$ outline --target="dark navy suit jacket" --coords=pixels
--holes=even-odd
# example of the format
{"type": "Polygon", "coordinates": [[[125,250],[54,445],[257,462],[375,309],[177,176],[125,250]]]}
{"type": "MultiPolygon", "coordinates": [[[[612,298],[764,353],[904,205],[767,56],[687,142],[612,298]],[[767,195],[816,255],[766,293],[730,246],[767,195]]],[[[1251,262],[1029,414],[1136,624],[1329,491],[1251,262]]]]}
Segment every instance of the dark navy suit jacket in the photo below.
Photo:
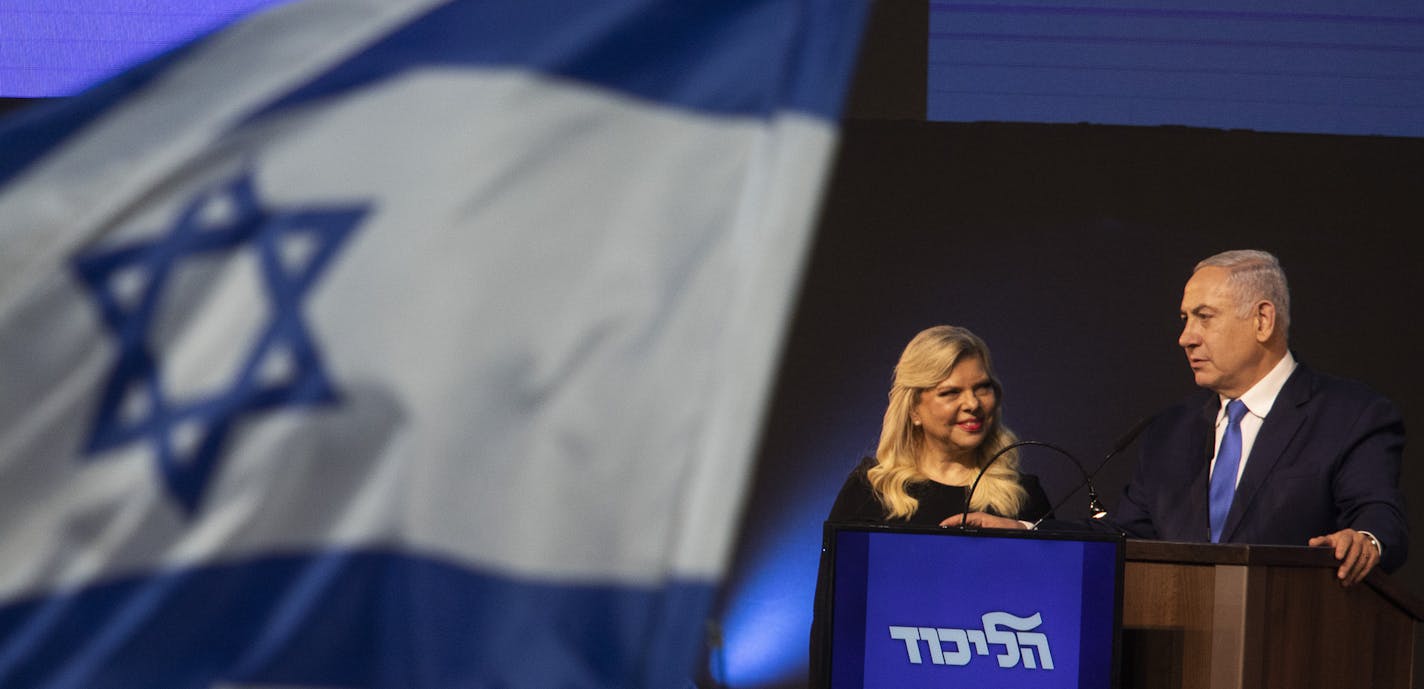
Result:
{"type": "MultiPolygon", "coordinates": [[[[1404,563],[1408,547],[1407,527],[1399,481],[1404,435],[1403,419],[1392,402],[1358,382],[1327,376],[1298,365],[1275,400],[1250,451],[1223,532],[1221,542],[1305,546],[1310,538],[1349,528],[1372,532],[1383,546],[1382,568],[1389,572],[1404,563]]],[[[1214,452],[1216,418],[1220,405],[1218,394],[1204,390],[1162,413],[1143,434],[1138,465],[1111,519],[1134,537],[1193,542],[1208,541],[1208,468],[1214,452]]]]}

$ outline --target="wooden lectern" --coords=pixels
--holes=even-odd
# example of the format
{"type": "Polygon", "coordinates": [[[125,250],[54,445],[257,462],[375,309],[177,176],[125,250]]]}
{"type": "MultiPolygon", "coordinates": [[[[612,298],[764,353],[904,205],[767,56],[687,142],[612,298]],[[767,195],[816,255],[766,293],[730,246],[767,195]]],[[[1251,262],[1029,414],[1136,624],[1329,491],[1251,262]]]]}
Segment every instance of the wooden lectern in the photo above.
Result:
{"type": "Polygon", "coordinates": [[[1215,689],[1374,687],[1380,689],[1411,689],[1416,622],[1424,620],[1424,603],[1376,569],[1362,584],[1346,589],[1335,578],[1337,564],[1330,549],[1300,547],[1196,544],[1129,540],[1126,553],[1122,646],[1122,688],[1215,689]]]}

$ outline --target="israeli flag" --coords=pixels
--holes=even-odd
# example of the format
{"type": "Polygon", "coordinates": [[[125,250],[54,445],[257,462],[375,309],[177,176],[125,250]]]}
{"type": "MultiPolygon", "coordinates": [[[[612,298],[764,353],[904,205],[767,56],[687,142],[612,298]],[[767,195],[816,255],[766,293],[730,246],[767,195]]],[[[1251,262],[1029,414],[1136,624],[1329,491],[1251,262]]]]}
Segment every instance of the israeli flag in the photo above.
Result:
{"type": "Polygon", "coordinates": [[[0,131],[0,688],[687,687],[716,584],[727,563],[761,417],[806,250],[865,9],[850,0],[321,0],[293,3],[201,40],[74,99],[26,110],[0,131]]]}

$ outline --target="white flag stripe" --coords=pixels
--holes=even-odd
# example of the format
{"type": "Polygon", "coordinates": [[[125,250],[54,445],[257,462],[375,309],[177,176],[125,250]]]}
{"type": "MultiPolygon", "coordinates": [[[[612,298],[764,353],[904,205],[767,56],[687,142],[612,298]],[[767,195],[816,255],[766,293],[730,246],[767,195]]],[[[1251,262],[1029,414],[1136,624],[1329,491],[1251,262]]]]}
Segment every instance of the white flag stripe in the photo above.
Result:
{"type": "MultiPolygon", "coordinates": [[[[539,577],[653,582],[671,574],[710,578],[724,566],[733,535],[725,527],[746,472],[717,459],[749,454],[755,430],[766,385],[737,386],[714,372],[737,371],[748,380],[766,380],[774,351],[762,345],[783,327],[806,234],[783,229],[805,226],[834,133],[821,121],[793,114],[767,122],[663,110],[602,90],[505,70],[436,70],[370,89],[334,113],[316,109],[265,122],[246,144],[264,152],[255,177],[272,203],[357,200],[405,185],[378,210],[308,308],[318,332],[344,343],[326,352],[334,374],[365,392],[403,362],[470,362],[462,378],[441,366],[415,367],[399,382],[384,425],[405,427],[387,442],[388,457],[442,457],[406,476],[410,513],[356,521],[370,532],[345,529],[343,545],[399,542],[474,564],[539,577]],[[367,147],[350,147],[394,110],[410,125],[367,147]],[[668,460],[629,466],[587,461],[633,450],[668,460]],[[497,417],[506,433],[469,437],[468,419],[497,417]],[[348,326],[371,308],[386,308],[381,326],[353,334],[348,326]],[[679,486],[703,495],[689,504],[679,490],[638,496],[629,486],[679,486]],[[598,339],[635,321],[653,324],[623,343],[598,339]],[[468,491],[494,473],[503,487],[475,501],[468,491]],[[426,131],[462,131],[459,144],[422,136],[426,131]],[[698,272],[670,275],[694,256],[666,253],[697,251],[698,272]],[[556,203],[520,191],[564,189],[556,203]],[[668,235],[704,237],[690,246],[660,240],[668,235]],[[661,167],[642,164],[647,149],[663,152],[661,167]],[[657,346],[655,327],[684,338],[657,346]],[[559,436],[538,433],[541,423],[561,425],[559,436]],[[646,534],[643,539],[607,539],[626,530],[646,534]],[[544,267],[548,277],[528,281],[530,266],[544,267]],[[690,362],[681,354],[695,348],[709,355],[690,362]],[[578,479],[555,485],[547,477],[567,474],[578,479]],[[458,289],[429,292],[425,284],[455,285],[458,289]],[[613,417],[598,411],[612,404],[625,411],[613,417]],[[700,462],[704,475],[679,479],[700,462]],[[610,202],[632,192],[639,204],[610,202]],[[548,132],[574,132],[551,144],[548,132]],[[684,188],[710,190],[704,195],[678,194],[684,188]],[[521,285],[513,304],[505,285],[521,285]],[[517,397],[537,395],[522,409],[517,397]],[[679,547],[671,563],[664,549],[679,547]]],[[[71,567],[54,584],[70,586],[151,565],[175,566],[334,542],[325,519],[274,525],[272,532],[194,527],[182,539],[111,537],[119,552],[71,567]],[[135,540],[156,548],[136,559],[135,540]]],[[[175,379],[188,367],[200,373],[232,335],[196,324],[183,331],[201,339],[160,343],[174,353],[175,379]]],[[[110,236],[128,240],[171,222],[186,194],[220,175],[174,181],[174,201],[115,227],[110,236]]],[[[209,300],[188,305],[192,316],[262,307],[252,295],[211,286],[209,300]]],[[[75,428],[95,400],[74,399],[15,428],[75,428]]],[[[75,389],[97,391],[110,350],[96,324],[84,339],[96,346],[75,389]]],[[[152,490],[151,451],[138,446],[124,451],[129,491],[152,490]]],[[[23,578],[4,577],[0,593],[30,591],[53,573],[41,567],[23,578]]],[[[106,461],[73,465],[54,480],[79,480],[90,470],[112,482],[106,461]]],[[[227,459],[228,472],[242,472],[243,458],[265,465],[268,455],[244,452],[227,459]]],[[[65,301],[70,312],[89,310],[75,291],[65,301]]],[[[227,483],[218,478],[213,501],[227,504],[227,483]]],[[[370,413],[359,401],[347,409],[314,416],[370,413]]],[[[312,475],[311,494],[326,494],[320,472],[312,475]]],[[[172,517],[160,521],[177,536],[186,524],[172,517]]],[[[153,529],[147,518],[131,522],[133,529],[153,529]]],[[[16,455],[56,450],[30,447],[16,455]]],[[[225,174],[241,161],[215,168],[225,174]]]]}
{"type": "Polygon", "coordinates": [[[34,284],[96,232],[134,209],[134,201],[166,186],[176,170],[182,170],[237,121],[378,38],[408,17],[441,2],[435,0],[311,0],[289,4],[251,17],[195,47],[193,53],[140,92],[110,110],[102,120],[87,128],[0,191],[0,238],[6,245],[0,253],[0,318],[4,318],[24,290],[21,286],[34,284]],[[267,46],[267,50],[252,50],[255,43],[267,46]]]}

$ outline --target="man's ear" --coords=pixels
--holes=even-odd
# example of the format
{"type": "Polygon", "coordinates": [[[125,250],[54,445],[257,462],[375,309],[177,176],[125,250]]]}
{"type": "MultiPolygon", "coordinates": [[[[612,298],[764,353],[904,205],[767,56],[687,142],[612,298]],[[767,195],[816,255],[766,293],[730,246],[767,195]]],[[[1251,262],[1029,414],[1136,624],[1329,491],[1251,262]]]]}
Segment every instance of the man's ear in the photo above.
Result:
{"type": "Polygon", "coordinates": [[[1275,305],[1269,301],[1261,301],[1256,304],[1254,313],[1255,337],[1259,343],[1264,343],[1270,340],[1277,330],[1276,310],[1275,305]]]}

